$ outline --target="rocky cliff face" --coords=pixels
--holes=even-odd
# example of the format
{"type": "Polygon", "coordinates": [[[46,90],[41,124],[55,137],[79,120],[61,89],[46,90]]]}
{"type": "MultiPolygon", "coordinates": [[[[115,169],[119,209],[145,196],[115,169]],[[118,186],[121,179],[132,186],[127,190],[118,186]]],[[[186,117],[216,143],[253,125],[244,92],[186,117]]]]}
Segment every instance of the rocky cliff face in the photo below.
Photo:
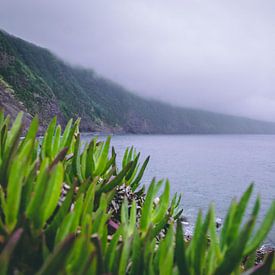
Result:
{"type": "Polygon", "coordinates": [[[5,113],[10,115],[11,119],[14,120],[19,112],[22,111],[24,112],[24,118],[23,120],[26,127],[30,124],[32,117],[28,112],[23,103],[15,99],[13,90],[5,85],[5,84],[0,78],[0,109],[5,111],[5,113]]]}

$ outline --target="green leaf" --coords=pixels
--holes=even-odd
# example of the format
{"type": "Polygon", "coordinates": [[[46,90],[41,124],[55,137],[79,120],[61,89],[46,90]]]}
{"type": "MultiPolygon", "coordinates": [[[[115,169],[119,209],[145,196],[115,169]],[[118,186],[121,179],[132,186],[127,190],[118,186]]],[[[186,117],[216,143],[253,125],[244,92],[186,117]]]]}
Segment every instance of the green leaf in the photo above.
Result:
{"type": "Polygon", "coordinates": [[[129,256],[130,256],[131,242],[132,244],[131,239],[127,238],[129,239],[124,240],[123,247],[122,246],[122,251],[120,259],[118,275],[122,275],[126,274],[126,270],[128,262],[129,256]]]}
{"type": "Polygon", "coordinates": [[[122,232],[122,228],[120,226],[119,229],[114,233],[116,234],[112,235],[112,239],[108,247],[107,248],[105,260],[106,262],[107,267],[108,265],[108,270],[111,271],[114,269],[115,260],[117,251],[116,252],[118,245],[119,239],[122,232]]]}
{"type": "Polygon", "coordinates": [[[131,272],[130,273],[131,275],[142,274],[142,255],[141,246],[141,242],[137,228],[135,228],[134,231],[133,235],[132,252],[131,260],[132,260],[131,272]]]}
{"type": "Polygon", "coordinates": [[[151,234],[152,234],[152,237],[157,237],[157,236],[160,232],[162,230],[167,226],[170,216],[167,213],[167,216],[166,214],[164,218],[163,216],[163,219],[153,227],[151,234]]]}
{"type": "Polygon", "coordinates": [[[52,142],[56,125],[56,117],[54,117],[50,123],[45,133],[45,134],[42,145],[41,152],[41,156],[43,160],[46,156],[47,157],[51,160],[53,159],[52,149],[53,145],[53,142],[52,142]]]}
{"type": "Polygon", "coordinates": [[[65,268],[66,260],[68,257],[74,244],[75,240],[75,236],[71,234],[71,235],[67,236],[67,238],[55,248],[54,253],[49,256],[37,274],[37,275],[41,275],[58,274],[61,270],[65,268]]]}
{"type": "Polygon", "coordinates": [[[74,233],[75,233],[79,225],[81,215],[83,204],[83,195],[79,197],[75,204],[74,210],[71,212],[69,212],[58,229],[56,236],[55,243],[56,244],[58,243],[68,236],[69,234],[74,233]]]}
{"type": "Polygon", "coordinates": [[[2,251],[0,255],[0,274],[3,275],[8,274],[8,268],[10,263],[10,259],[12,255],[13,251],[21,237],[24,229],[20,228],[13,233],[8,242],[2,251]]]}
{"type": "Polygon", "coordinates": [[[125,198],[122,204],[121,209],[121,221],[122,225],[126,226],[128,223],[128,218],[129,220],[128,213],[128,202],[126,198],[125,198]]]}
{"type": "Polygon", "coordinates": [[[184,274],[189,275],[190,273],[188,268],[188,264],[187,259],[185,253],[185,249],[184,236],[181,222],[179,221],[177,221],[176,233],[176,237],[175,256],[176,264],[177,264],[180,274],[184,274]]]}
{"type": "Polygon", "coordinates": [[[40,211],[42,218],[42,224],[44,224],[53,213],[58,203],[60,196],[62,188],[64,171],[63,170],[63,165],[60,163],[58,163],[52,172],[47,184],[47,188],[45,192],[43,197],[43,201],[41,202],[40,211]]]}
{"type": "Polygon", "coordinates": [[[140,227],[141,231],[145,233],[145,232],[147,229],[151,220],[151,218],[153,202],[154,196],[153,198],[155,186],[155,180],[153,179],[148,189],[144,204],[142,209],[142,213],[140,221],[140,227]]]}
{"type": "Polygon", "coordinates": [[[70,209],[70,207],[72,204],[73,200],[73,196],[74,192],[72,188],[67,194],[65,200],[62,204],[57,213],[54,217],[50,224],[46,229],[46,233],[50,235],[52,237],[56,232],[58,228],[64,219],[70,209]]]}
{"type": "Polygon", "coordinates": [[[61,132],[61,127],[62,126],[58,125],[55,131],[55,134],[53,139],[52,152],[52,157],[55,157],[57,154],[59,150],[60,142],[61,138],[60,140],[61,132]]]}
{"type": "Polygon", "coordinates": [[[104,171],[106,165],[108,161],[108,156],[110,144],[111,139],[110,135],[105,142],[101,152],[100,155],[100,156],[96,164],[95,171],[94,175],[101,175],[102,171],[104,171]]]}
{"type": "Polygon", "coordinates": [[[127,165],[127,161],[128,155],[129,147],[127,147],[124,153],[123,159],[122,162],[122,168],[123,168],[127,165]]]}
{"type": "Polygon", "coordinates": [[[172,274],[173,267],[174,253],[174,243],[173,245],[174,239],[173,241],[174,237],[173,230],[174,230],[172,225],[171,224],[166,235],[165,239],[160,243],[160,247],[159,270],[159,274],[161,275],[172,274]]]}
{"type": "Polygon", "coordinates": [[[231,226],[233,218],[234,217],[237,206],[238,205],[235,199],[233,199],[227,213],[222,229],[220,237],[220,245],[221,249],[225,249],[226,245],[227,245],[226,241],[227,241],[231,226]]]}
{"type": "Polygon", "coordinates": [[[107,184],[100,188],[98,192],[96,193],[108,192],[112,190],[117,186],[123,184],[123,179],[131,167],[132,166],[132,162],[129,162],[123,170],[112,180],[107,184]]]}
{"type": "Polygon", "coordinates": [[[80,162],[80,135],[78,135],[76,139],[76,142],[74,150],[74,156],[72,166],[73,164],[73,170],[74,176],[77,176],[80,181],[83,182],[83,179],[81,171],[80,162]]]}
{"type": "MultiPolygon", "coordinates": [[[[9,170],[18,145],[20,141],[20,136],[23,128],[22,121],[23,114],[21,111],[16,118],[11,129],[7,136],[7,131],[5,131],[6,137],[5,147],[3,155],[2,164],[0,168],[0,180],[3,187],[6,187],[7,183],[9,170]]],[[[1,147],[3,146],[2,144],[1,147]]]]}
{"type": "Polygon", "coordinates": [[[95,235],[92,235],[91,239],[96,248],[97,252],[97,272],[96,272],[98,275],[103,274],[104,267],[103,262],[102,247],[101,242],[98,236],[99,235],[93,234],[95,235]]]}
{"type": "Polygon", "coordinates": [[[136,170],[138,162],[140,156],[140,152],[135,159],[134,158],[133,164],[131,168],[127,174],[125,178],[125,179],[127,182],[130,181],[131,178],[134,177],[137,170],[136,170]]]}
{"type": "Polygon", "coordinates": [[[69,256],[67,260],[66,271],[66,273],[71,274],[87,274],[84,271],[85,267],[92,252],[90,248],[91,246],[90,242],[88,241],[85,235],[80,235],[76,240],[72,249],[72,253],[69,256]]]}
{"type": "Polygon", "coordinates": [[[7,189],[7,193],[5,219],[8,230],[12,232],[17,222],[17,218],[21,201],[21,196],[23,184],[23,180],[28,166],[26,165],[32,148],[32,142],[30,141],[25,144],[25,145],[21,152],[18,156],[12,163],[9,176],[7,189]]]}
{"type": "Polygon", "coordinates": [[[84,181],[86,178],[86,169],[87,153],[87,144],[82,152],[81,156],[80,161],[81,174],[84,181]]]}
{"type": "Polygon", "coordinates": [[[203,221],[202,216],[202,212],[200,209],[199,212],[197,216],[196,223],[194,229],[194,233],[191,241],[189,246],[188,246],[186,251],[188,259],[188,260],[193,261],[194,261],[195,253],[196,253],[195,248],[196,250],[196,245],[198,241],[200,234],[202,226],[203,221]]]}
{"type": "Polygon", "coordinates": [[[72,125],[72,121],[74,120],[70,119],[67,124],[63,133],[61,141],[60,148],[64,148],[65,146],[69,148],[70,146],[70,141],[68,142],[67,143],[68,139],[71,129],[72,125]]]}
{"type": "Polygon", "coordinates": [[[129,151],[126,161],[126,163],[128,163],[133,160],[133,153],[134,147],[132,146],[129,151]]]}
{"type": "Polygon", "coordinates": [[[212,205],[210,209],[211,212],[209,228],[210,240],[210,246],[209,251],[207,256],[206,265],[207,274],[212,274],[217,264],[219,264],[222,258],[222,254],[220,250],[219,240],[217,235],[216,228],[215,213],[214,208],[212,205]]]}
{"type": "Polygon", "coordinates": [[[112,154],[112,156],[108,161],[104,169],[101,173],[101,175],[104,175],[105,179],[107,179],[110,172],[112,174],[110,175],[115,175],[116,171],[115,162],[116,158],[116,154],[112,154]],[[105,174],[108,173],[107,175],[105,174]]]}
{"type": "Polygon", "coordinates": [[[33,222],[36,228],[39,228],[41,225],[41,219],[39,211],[36,210],[40,208],[41,200],[43,197],[47,187],[46,183],[48,179],[49,173],[48,168],[47,170],[49,163],[49,159],[45,158],[42,162],[40,166],[40,170],[38,175],[37,178],[36,184],[34,185],[34,189],[32,193],[30,201],[27,206],[26,212],[26,216],[33,222]]]}
{"type": "Polygon", "coordinates": [[[139,173],[135,179],[131,184],[131,187],[134,192],[137,189],[142,178],[145,170],[147,166],[150,159],[150,156],[148,156],[144,162],[139,172],[139,173]]]}
{"type": "Polygon", "coordinates": [[[88,189],[85,195],[84,204],[83,202],[82,220],[82,224],[85,224],[86,215],[92,213],[94,208],[95,189],[96,183],[98,179],[99,178],[94,178],[96,179],[90,184],[88,189]]]}
{"type": "Polygon", "coordinates": [[[253,189],[253,184],[251,184],[245,192],[241,198],[236,209],[231,225],[229,232],[228,231],[227,243],[230,244],[234,238],[238,233],[245,211],[247,207],[248,202],[251,196],[253,189]]]}
{"type": "Polygon", "coordinates": [[[95,165],[94,158],[94,151],[96,140],[97,139],[92,139],[89,145],[88,146],[87,150],[86,165],[86,174],[85,172],[86,179],[94,174],[95,165]]]}
{"type": "Polygon", "coordinates": [[[259,247],[263,240],[264,240],[268,233],[271,229],[274,223],[275,217],[275,201],[273,201],[271,206],[266,214],[264,219],[258,230],[255,234],[254,238],[249,242],[245,250],[244,254],[247,255],[248,255],[259,247]]]}
{"type": "Polygon", "coordinates": [[[100,198],[100,201],[99,206],[96,212],[94,213],[93,218],[93,228],[92,233],[98,234],[101,238],[104,235],[103,232],[107,222],[111,215],[112,214],[107,214],[107,210],[108,204],[107,194],[102,194],[100,198]]]}
{"type": "Polygon", "coordinates": [[[222,262],[217,268],[214,274],[216,275],[220,275],[229,274],[240,264],[245,247],[246,244],[248,240],[253,229],[253,226],[255,222],[255,217],[252,217],[246,224],[243,229],[237,237],[231,244],[228,248],[224,256],[224,260],[222,262]]]}
{"type": "Polygon", "coordinates": [[[29,125],[29,129],[25,138],[24,137],[24,141],[22,142],[20,147],[21,147],[27,142],[30,140],[34,142],[34,140],[35,140],[39,125],[38,118],[36,115],[31,122],[30,127],[29,125]]]}
{"type": "Polygon", "coordinates": [[[133,234],[136,227],[136,219],[137,221],[136,213],[137,207],[136,202],[137,201],[133,200],[131,207],[130,215],[129,226],[128,234],[131,235],[133,234]]]}
{"type": "Polygon", "coordinates": [[[199,275],[200,274],[202,274],[203,267],[205,262],[206,250],[208,239],[207,235],[209,224],[211,219],[211,215],[213,214],[210,207],[206,216],[204,223],[200,226],[200,230],[198,236],[197,234],[195,240],[194,244],[192,239],[192,243],[194,256],[194,265],[195,273],[199,275]]]}
{"type": "Polygon", "coordinates": [[[9,133],[7,137],[7,142],[6,140],[7,147],[5,151],[5,155],[6,155],[11,152],[11,150],[15,143],[19,138],[22,128],[22,124],[23,112],[20,112],[17,116],[9,133]]]}
{"type": "MultiPolygon", "coordinates": [[[[81,119],[77,119],[74,124],[72,128],[70,130],[68,137],[67,137],[65,145],[63,145],[63,141],[62,139],[61,148],[64,147],[70,148],[69,149],[68,153],[69,153],[73,152],[73,148],[75,135],[79,135],[78,134],[79,129],[78,131],[80,120],[81,119]]],[[[65,137],[63,134],[63,138],[65,137]]],[[[70,123],[69,121],[68,125],[70,123]]]]}
{"type": "Polygon", "coordinates": [[[3,212],[6,213],[7,211],[6,206],[6,202],[5,193],[1,185],[0,186],[0,205],[3,212]]]}
{"type": "Polygon", "coordinates": [[[159,206],[158,207],[155,211],[152,218],[152,222],[155,223],[159,223],[164,217],[168,209],[169,205],[170,187],[169,181],[167,180],[165,184],[165,188],[163,193],[160,198],[159,206]]]}

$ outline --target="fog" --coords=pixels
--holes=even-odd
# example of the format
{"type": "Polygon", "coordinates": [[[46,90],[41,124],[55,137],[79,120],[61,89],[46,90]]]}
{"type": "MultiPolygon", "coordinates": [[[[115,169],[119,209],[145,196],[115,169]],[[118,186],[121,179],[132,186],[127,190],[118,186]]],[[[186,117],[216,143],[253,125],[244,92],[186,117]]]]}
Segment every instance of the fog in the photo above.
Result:
{"type": "Polygon", "coordinates": [[[101,75],[120,83],[133,92],[145,97],[154,98],[177,105],[198,108],[268,120],[275,122],[275,0],[155,0],[97,0],[0,0],[0,28],[49,49],[70,63],[92,68],[101,75]]]}

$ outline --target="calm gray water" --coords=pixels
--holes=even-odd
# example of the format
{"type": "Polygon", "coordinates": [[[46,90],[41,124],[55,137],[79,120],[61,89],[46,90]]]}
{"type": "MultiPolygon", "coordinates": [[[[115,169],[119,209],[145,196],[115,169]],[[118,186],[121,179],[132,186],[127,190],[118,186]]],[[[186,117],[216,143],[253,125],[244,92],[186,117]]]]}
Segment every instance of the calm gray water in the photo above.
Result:
{"type": "MultiPolygon", "coordinates": [[[[215,202],[217,216],[223,219],[231,201],[234,196],[239,197],[252,181],[255,183],[255,187],[252,202],[259,192],[261,196],[261,204],[260,219],[262,219],[275,196],[275,136],[268,135],[125,135],[121,136],[112,136],[112,143],[115,147],[120,160],[127,146],[134,145],[142,154],[143,159],[150,154],[151,158],[147,170],[144,176],[143,183],[148,184],[155,175],[157,179],[166,178],[170,180],[172,193],[178,192],[183,194],[182,205],[184,212],[191,224],[193,224],[197,213],[200,208],[205,212],[210,202],[215,202]]],[[[275,246],[275,225],[268,237],[267,242],[275,246]]],[[[91,135],[85,134],[82,139],[86,141],[91,138],[91,135]]]]}

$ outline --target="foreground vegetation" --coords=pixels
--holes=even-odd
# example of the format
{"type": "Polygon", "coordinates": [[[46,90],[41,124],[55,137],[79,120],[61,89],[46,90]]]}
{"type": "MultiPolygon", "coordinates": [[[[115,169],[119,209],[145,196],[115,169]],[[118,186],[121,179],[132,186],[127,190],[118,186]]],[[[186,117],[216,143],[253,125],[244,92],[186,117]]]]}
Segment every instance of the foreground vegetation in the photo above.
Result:
{"type": "Polygon", "coordinates": [[[275,123],[260,122],[258,121],[187,108],[174,107],[167,104],[138,97],[121,86],[100,76],[92,70],[70,66],[45,49],[10,35],[0,29],[0,106],[7,106],[12,115],[16,115],[13,110],[18,110],[26,111],[32,115],[39,114],[40,124],[44,129],[55,114],[63,127],[69,118],[82,117],[81,128],[86,131],[120,131],[129,133],[159,133],[164,134],[195,133],[275,133],[275,123]],[[1,93],[1,89],[7,91],[1,93]]]}
{"type": "Polygon", "coordinates": [[[95,138],[82,148],[78,129],[79,121],[69,121],[63,133],[53,118],[42,140],[37,139],[38,119],[34,118],[24,139],[20,138],[22,134],[22,114],[19,115],[11,127],[9,118],[0,113],[0,274],[166,274],[240,274],[246,270],[246,274],[270,274],[274,263],[274,254],[268,255],[263,263],[255,268],[254,263],[256,250],[265,238],[273,224],[275,213],[275,202],[271,205],[259,229],[253,233],[260,206],[260,198],[256,200],[248,222],[243,221],[249,199],[253,188],[252,184],[238,201],[234,199],[230,206],[220,234],[216,233],[214,206],[210,206],[205,217],[199,211],[192,241],[185,242],[184,232],[179,218],[182,212],[179,208],[181,198],[176,193],[170,201],[170,189],[169,182],[153,180],[146,193],[141,184],[143,174],[148,162],[148,157],[142,165],[138,163],[141,155],[132,148],[126,149],[121,166],[117,165],[115,149],[110,147],[110,137],[103,143],[95,138]]]}

